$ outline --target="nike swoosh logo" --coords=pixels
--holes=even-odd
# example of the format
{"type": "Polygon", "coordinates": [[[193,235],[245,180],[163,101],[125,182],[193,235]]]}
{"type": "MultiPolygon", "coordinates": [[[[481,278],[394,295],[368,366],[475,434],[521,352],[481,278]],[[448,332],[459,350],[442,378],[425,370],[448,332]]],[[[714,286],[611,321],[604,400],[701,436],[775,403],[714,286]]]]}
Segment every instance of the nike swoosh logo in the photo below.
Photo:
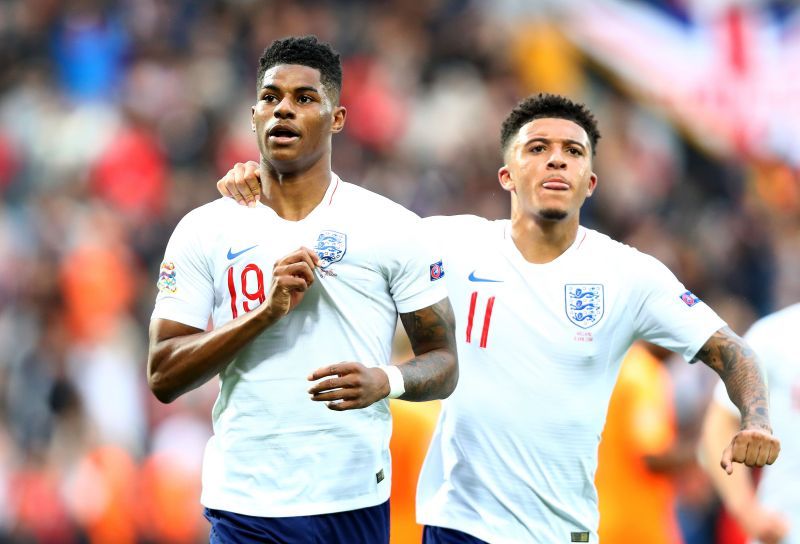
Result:
{"type": "Polygon", "coordinates": [[[252,246],[237,252],[232,252],[232,248],[229,248],[228,252],[227,253],[227,258],[228,260],[232,260],[246,252],[258,246],[259,245],[256,245],[252,246]]]}
{"type": "Polygon", "coordinates": [[[468,276],[469,281],[476,282],[502,282],[505,280],[499,280],[486,278],[482,278],[475,276],[475,271],[474,271],[470,273],[469,278],[468,276]]]}

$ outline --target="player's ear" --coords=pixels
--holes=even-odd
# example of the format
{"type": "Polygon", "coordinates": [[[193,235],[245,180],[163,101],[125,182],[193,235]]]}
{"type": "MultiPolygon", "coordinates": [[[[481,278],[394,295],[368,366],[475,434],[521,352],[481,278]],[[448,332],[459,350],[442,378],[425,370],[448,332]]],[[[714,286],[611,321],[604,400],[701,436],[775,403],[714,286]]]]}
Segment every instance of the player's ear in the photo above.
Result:
{"type": "Polygon", "coordinates": [[[596,187],[598,179],[596,174],[593,171],[590,176],[589,183],[586,195],[587,197],[591,197],[596,187]]]}
{"type": "Polygon", "coordinates": [[[255,118],[255,106],[251,106],[251,128],[254,133],[256,130],[256,126],[254,116],[255,118]]]}
{"type": "Polygon", "coordinates": [[[346,116],[346,108],[342,106],[335,106],[332,113],[333,119],[331,132],[338,133],[344,128],[346,116]]]}
{"type": "Polygon", "coordinates": [[[515,192],[515,183],[508,165],[503,165],[498,171],[498,179],[500,184],[503,189],[509,192],[515,192]]]}

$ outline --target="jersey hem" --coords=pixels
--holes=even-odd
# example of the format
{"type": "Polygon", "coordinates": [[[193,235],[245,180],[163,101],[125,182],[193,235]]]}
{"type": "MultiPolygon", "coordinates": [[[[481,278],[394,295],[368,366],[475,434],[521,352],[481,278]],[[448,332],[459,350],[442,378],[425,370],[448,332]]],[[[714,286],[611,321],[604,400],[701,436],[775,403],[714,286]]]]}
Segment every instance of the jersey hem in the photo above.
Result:
{"type": "Polygon", "coordinates": [[[254,504],[265,502],[264,498],[253,497],[248,499],[246,503],[225,499],[215,500],[202,497],[200,502],[206,508],[225,511],[249,516],[269,518],[290,517],[329,514],[342,512],[377,506],[389,500],[390,492],[388,485],[385,491],[376,496],[362,497],[345,501],[337,501],[322,503],[312,503],[289,505],[270,505],[270,508],[253,508],[254,504]]]}

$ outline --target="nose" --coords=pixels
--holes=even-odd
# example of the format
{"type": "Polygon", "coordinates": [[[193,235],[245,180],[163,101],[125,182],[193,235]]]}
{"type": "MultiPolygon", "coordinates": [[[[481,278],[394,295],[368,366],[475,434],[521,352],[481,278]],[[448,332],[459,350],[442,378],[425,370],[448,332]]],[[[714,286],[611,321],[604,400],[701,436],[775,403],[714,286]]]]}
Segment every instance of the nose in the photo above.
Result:
{"type": "Polygon", "coordinates": [[[554,149],[551,154],[548,160],[547,167],[551,169],[561,170],[566,169],[567,164],[560,150],[554,149]]]}
{"type": "Polygon", "coordinates": [[[291,97],[287,95],[282,98],[278,104],[274,107],[273,111],[273,115],[277,118],[281,119],[285,119],[294,118],[295,114],[291,100],[291,97]]]}

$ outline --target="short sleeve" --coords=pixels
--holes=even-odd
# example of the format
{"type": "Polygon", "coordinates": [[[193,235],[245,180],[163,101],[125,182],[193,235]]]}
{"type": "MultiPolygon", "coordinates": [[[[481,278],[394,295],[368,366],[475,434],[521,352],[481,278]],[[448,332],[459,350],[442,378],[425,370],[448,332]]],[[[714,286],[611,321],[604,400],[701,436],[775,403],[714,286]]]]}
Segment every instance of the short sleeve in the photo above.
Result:
{"type": "Polygon", "coordinates": [[[631,300],[631,306],[634,312],[634,326],[637,337],[681,354],[687,361],[691,361],[699,350],[712,335],[726,324],[713,310],[684,287],[682,283],[658,260],[650,256],[636,252],[636,259],[630,262],[631,272],[635,275],[633,279],[635,300],[631,300]]]}
{"type": "Polygon", "coordinates": [[[201,329],[205,329],[213,309],[214,297],[213,279],[207,261],[204,257],[202,251],[199,217],[196,213],[190,213],[178,224],[169,241],[160,268],[157,282],[158,292],[152,318],[168,319],[201,329]]]}
{"type": "Polygon", "coordinates": [[[437,236],[430,234],[426,235],[425,226],[417,216],[409,212],[398,223],[396,233],[405,233],[392,244],[392,255],[384,260],[391,295],[399,313],[408,313],[430,306],[448,297],[445,284],[448,264],[444,261],[437,236]]]}

